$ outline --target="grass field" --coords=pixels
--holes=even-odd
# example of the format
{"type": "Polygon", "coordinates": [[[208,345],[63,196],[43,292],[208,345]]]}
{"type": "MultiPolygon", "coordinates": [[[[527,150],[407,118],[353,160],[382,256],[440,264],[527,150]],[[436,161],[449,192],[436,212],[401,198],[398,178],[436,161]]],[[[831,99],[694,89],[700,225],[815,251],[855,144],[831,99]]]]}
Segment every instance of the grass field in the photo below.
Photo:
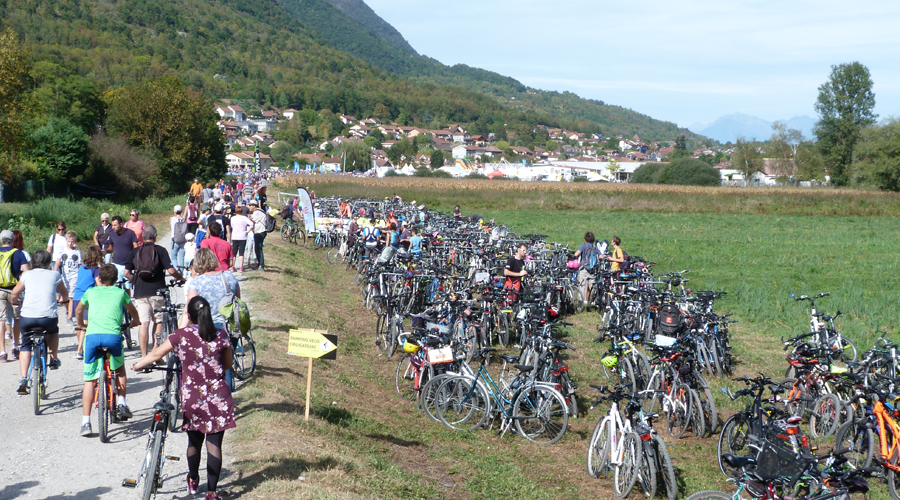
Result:
{"type": "MultiPolygon", "coordinates": [[[[600,411],[570,422],[570,430],[559,444],[542,448],[510,435],[501,438],[487,430],[469,434],[452,433],[415,412],[412,403],[400,401],[393,392],[395,361],[378,357],[372,344],[375,315],[360,307],[358,290],[342,269],[326,265],[323,252],[296,248],[270,239],[265,252],[276,271],[250,277],[244,286],[254,305],[262,344],[259,375],[239,393],[241,413],[238,433],[242,487],[249,497],[262,498],[278,493],[297,498],[614,498],[610,482],[590,479],[585,470],[586,442],[600,411]],[[286,329],[299,326],[326,329],[340,336],[338,362],[315,362],[311,423],[302,422],[305,361],[286,356],[286,329]]],[[[778,338],[806,332],[809,317],[806,305],[791,301],[787,295],[830,291],[833,295],[818,305],[827,313],[844,312],[840,328],[863,349],[870,347],[875,329],[884,328],[896,335],[893,292],[897,289],[898,230],[895,217],[878,217],[733,213],[608,210],[548,210],[537,206],[557,194],[531,191],[520,209],[514,196],[503,209],[493,191],[482,193],[488,201],[480,205],[472,194],[463,211],[509,223],[517,233],[540,233],[575,247],[587,229],[606,239],[619,235],[628,253],[655,261],[659,272],[689,268],[692,288],[728,291],[718,309],[741,320],[734,331],[739,374],[766,373],[777,377],[785,367],[778,338]]],[[[692,438],[668,441],[684,494],[710,488],[730,490],[715,466],[716,440],[692,438]]],[[[591,394],[586,384],[601,381],[599,360],[605,348],[590,342],[596,335],[597,313],[578,314],[568,340],[579,349],[569,356],[572,377],[579,383],[582,400],[588,404],[591,394]]],[[[381,196],[379,189],[395,190],[403,197],[446,209],[460,199],[457,191],[415,193],[392,187],[367,188],[369,196],[381,196]]],[[[696,194],[701,206],[764,205],[742,190],[739,203],[722,195],[696,194]]],[[[315,184],[318,193],[352,195],[362,185],[315,184]]],[[[716,392],[722,419],[738,407],[716,392]]],[[[894,215],[891,203],[873,196],[873,206],[894,215]]],[[[839,204],[853,203],[826,192],[820,195],[839,204]]],[[[886,489],[878,484],[870,498],[885,498],[886,489]]],[[[712,379],[715,388],[734,383],[712,379]]]]}

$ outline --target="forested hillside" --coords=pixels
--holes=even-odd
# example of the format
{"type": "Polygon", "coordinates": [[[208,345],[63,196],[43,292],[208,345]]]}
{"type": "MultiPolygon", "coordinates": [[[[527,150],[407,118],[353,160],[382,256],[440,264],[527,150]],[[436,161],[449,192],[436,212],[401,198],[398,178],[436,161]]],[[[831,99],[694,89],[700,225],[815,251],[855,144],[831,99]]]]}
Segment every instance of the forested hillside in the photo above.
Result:
{"type": "Polygon", "coordinates": [[[514,79],[463,65],[449,67],[405,49],[387,23],[346,0],[332,2],[360,14],[352,19],[324,0],[53,0],[0,0],[0,12],[5,20],[24,40],[35,60],[45,60],[59,66],[57,75],[79,75],[109,89],[151,77],[175,76],[213,98],[246,98],[276,106],[330,110],[361,116],[371,115],[378,104],[385,104],[391,115],[387,118],[409,124],[436,126],[452,122],[469,124],[475,133],[500,132],[504,127],[525,128],[537,123],[589,132],[640,134],[645,140],[673,139],[677,130],[695,138],[690,132],[629,110],[579,98],[571,93],[530,91],[514,79]]]}

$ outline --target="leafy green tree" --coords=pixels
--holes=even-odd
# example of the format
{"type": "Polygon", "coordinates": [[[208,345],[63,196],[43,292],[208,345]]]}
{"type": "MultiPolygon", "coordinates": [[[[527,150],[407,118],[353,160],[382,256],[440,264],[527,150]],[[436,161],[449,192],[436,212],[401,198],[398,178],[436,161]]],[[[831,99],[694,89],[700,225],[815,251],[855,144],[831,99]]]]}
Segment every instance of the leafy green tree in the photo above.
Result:
{"type": "Polygon", "coordinates": [[[433,171],[443,166],[444,159],[444,155],[442,150],[436,149],[432,153],[430,159],[430,166],[433,171]]]}
{"type": "Polygon", "coordinates": [[[770,160],[773,171],[778,175],[784,177],[796,176],[797,171],[799,167],[798,162],[802,159],[797,155],[798,151],[805,139],[801,131],[794,129],[788,129],[784,123],[777,122],[772,125],[773,133],[766,147],[767,156],[770,160]]]}
{"type": "Polygon", "coordinates": [[[875,98],[872,90],[873,84],[868,68],[858,62],[833,66],[829,80],[820,87],[815,108],[820,117],[814,129],[818,139],[818,145],[836,185],[844,185],[849,181],[853,149],[864,127],[875,124],[877,116],[873,111],[875,104],[875,98]]]}
{"type": "Polygon", "coordinates": [[[506,141],[500,140],[502,141],[497,141],[496,146],[496,147],[502,151],[504,151],[509,148],[509,143],[506,141]]]}
{"type": "Polygon", "coordinates": [[[273,159],[285,168],[292,167],[292,156],[298,151],[291,144],[285,141],[277,141],[271,148],[271,155],[273,159]]]}
{"type": "Polygon", "coordinates": [[[400,149],[395,145],[385,150],[389,160],[391,161],[392,165],[399,165],[401,158],[403,155],[400,149]]]}
{"type": "Polygon", "coordinates": [[[185,179],[196,178],[206,179],[223,177],[227,169],[222,134],[217,125],[217,116],[212,102],[196,92],[186,88],[177,78],[166,77],[143,82],[111,91],[106,94],[109,110],[107,125],[112,134],[126,139],[129,144],[151,150],[159,156],[160,175],[166,186],[173,191],[183,189],[185,179]]]}
{"type": "Polygon", "coordinates": [[[76,74],[66,75],[66,69],[50,61],[36,61],[30,73],[36,88],[33,92],[35,112],[46,117],[53,116],[65,118],[82,128],[86,135],[96,131],[96,127],[101,123],[105,115],[105,105],[102,99],[102,90],[99,84],[95,81],[76,74]]]}
{"type": "Polygon", "coordinates": [[[646,163],[638,167],[632,175],[631,183],[646,184],[655,184],[659,183],[659,174],[666,165],[661,163],[646,163]]]}
{"type": "Polygon", "coordinates": [[[686,142],[686,138],[684,134],[678,134],[676,137],[675,144],[674,146],[675,150],[685,150],[687,149],[686,142]]]}
{"type": "Polygon", "coordinates": [[[900,119],[895,118],[881,124],[865,128],[860,135],[854,150],[853,174],[855,179],[859,184],[868,185],[874,185],[882,189],[893,191],[900,191],[900,119]]]}
{"type": "Polygon", "coordinates": [[[733,151],[731,162],[731,166],[743,173],[746,185],[749,186],[750,177],[755,173],[763,170],[763,163],[762,159],[757,151],[757,144],[748,141],[743,137],[738,137],[733,151]]]}
{"type": "Polygon", "coordinates": [[[382,103],[378,103],[375,107],[373,114],[373,117],[377,118],[383,122],[389,120],[391,116],[390,109],[382,103]]]}
{"type": "Polygon", "coordinates": [[[370,147],[376,149],[381,149],[382,144],[374,135],[370,135],[364,138],[364,143],[370,147]]]}
{"type": "Polygon", "coordinates": [[[341,146],[346,162],[346,171],[352,171],[357,170],[366,171],[372,168],[371,152],[371,148],[363,142],[354,141],[345,143],[341,146]]]}
{"type": "Polygon", "coordinates": [[[685,149],[675,149],[668,155],[664,159],[669,162],[675,161],[680,159],[691,158],[692,156],[691,152],[690,152],[685,149]]]}
{"type": "Polygon", "coordinates": [[[27,146],[27,135],[22,125],[29,115],[32,107],[32,100],[28,92],[31,85],[29,73],[30,69],[29,53],[22,45],[12,28],[7,28],[0,33],[0,169],[5,180],[14,180],[10,169],[11,165],[17,162],[16,153],[27,146]]]}
{"type": "Polygon", "coordinates": [[[704,162],[698,159],[690,158],[685,158],[672,162],[661,170],[658,175],[658,182],[662,184],[679,185],[716,186],[721,185],[721,176],[718,170],[704,162]]]}
{"type": "Polygon", "coordinates": [[[283,141],[289,143],[294,149],[299,149],[304,145],[312,138],[307,127],[302,120],[298,120],[296,116],[294,119],[283,122],[273,135],[275,141],[283,141]]]}
{"type": "Polygon", "coordinates": [[[88,138],[80,127],[63,118],[50,117],[46,123],[35,130],[31,137],[33,146],[26,154],[38,165],[40,180],[59,182],[82,174],[87,164],[88,156],[88,138]]]}

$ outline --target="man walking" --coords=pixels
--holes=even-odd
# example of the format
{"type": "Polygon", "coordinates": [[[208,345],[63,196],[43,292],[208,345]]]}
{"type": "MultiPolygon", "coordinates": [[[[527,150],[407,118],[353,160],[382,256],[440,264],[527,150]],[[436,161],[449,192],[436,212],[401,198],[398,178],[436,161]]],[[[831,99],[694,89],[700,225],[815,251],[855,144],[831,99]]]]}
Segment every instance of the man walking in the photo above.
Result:
{"type": "Polygon", "coordinates": [[[249,202],[251,213],[250,219],[254,222],[254,249],[259,270],[265,270],[265,263],[263,253],[263,243],[266,236],[266,223],[267,215],[263,211],[259,209],[259,203],[254,199],[249,202]]]}
{"type": "MultiPolygon", "coordinates": [[[[6,351],[6,333],[8,314],[13,314],[14,319],[18,322],[18,313],[19,307],[12,304],[10,298],[11,293],[23,271],[27,271],[29,267],[25,252],[12,247],[14,236],[12,231],[5,230],[0,233],[0,271],[0,347],[0,363],[6,363],[9,357],[6,351]]],[[[13,341],[13,358],[17,357],[18,334],[13,341]]]]}
{"type": "MultiPolygon", "coordinates": [[[[111,225],[112,231],[109,235],[107,253],[112,255],[111,260],[113,265],[117,268],[119,275],[118,279],[121,280],[125,278],[125,265],[129,260],[131,253],[137,246],[137,238],[133,231],[125,228],[122,218],[118,215],[113,217],[111,225]]],[[[130,282],[126,282],[126,288],[130,288],[130,282]]]]}
{"type": "Polygon", "coordinates": [[[109,235],[113,230],[111,225],[109,222],[110,217],[108,213],[103,213],[101,216],[101,223],[95,228],[94,239],[94,244],[101,248],[101,252],[104,256],[104,263],[110,264],[111,254],[105,252],[109,244],[109,235]]]}
{"type": "Polygon", "coordinates": [[[165,280],[166,272],[178,281],[183,281],[183,276],[172,265],[168,251],[163,247],[156,244],[157,230],[153,225],[147,224],[144,229],[143,234],[144,244],[134,249],[125,265],[125,277],[132,281],[134,290],[133,297],[133,302],[138,312],[141,322],[138,336],[142,357],[147,355],[150,323],[154,325],[154,337],[158,338],[162,330],[162,313],[154,312],[158,309],[165,307],[165,300],[155,293],[160,289],[166,287],[165,280]]]}

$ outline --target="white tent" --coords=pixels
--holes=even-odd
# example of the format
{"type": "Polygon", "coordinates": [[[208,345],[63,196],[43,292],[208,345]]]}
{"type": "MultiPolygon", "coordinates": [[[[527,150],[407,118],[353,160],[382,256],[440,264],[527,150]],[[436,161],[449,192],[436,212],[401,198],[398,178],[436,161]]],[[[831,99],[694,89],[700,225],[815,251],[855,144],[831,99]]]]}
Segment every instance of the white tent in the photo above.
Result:
{"type": "Polygon", "coordinates": [[[441,167],[438,170],[444,171],[449,173],[455,178],[461,178],[467,176],[473,172],[454,166],[447,166],[441,167]]]}
{"type": "Polygon", "coordinates": [[[415,174],[417,170],[410,165],[408,165],[406,166],[397,172],[399,173],[410,176],[415,174]]]}

